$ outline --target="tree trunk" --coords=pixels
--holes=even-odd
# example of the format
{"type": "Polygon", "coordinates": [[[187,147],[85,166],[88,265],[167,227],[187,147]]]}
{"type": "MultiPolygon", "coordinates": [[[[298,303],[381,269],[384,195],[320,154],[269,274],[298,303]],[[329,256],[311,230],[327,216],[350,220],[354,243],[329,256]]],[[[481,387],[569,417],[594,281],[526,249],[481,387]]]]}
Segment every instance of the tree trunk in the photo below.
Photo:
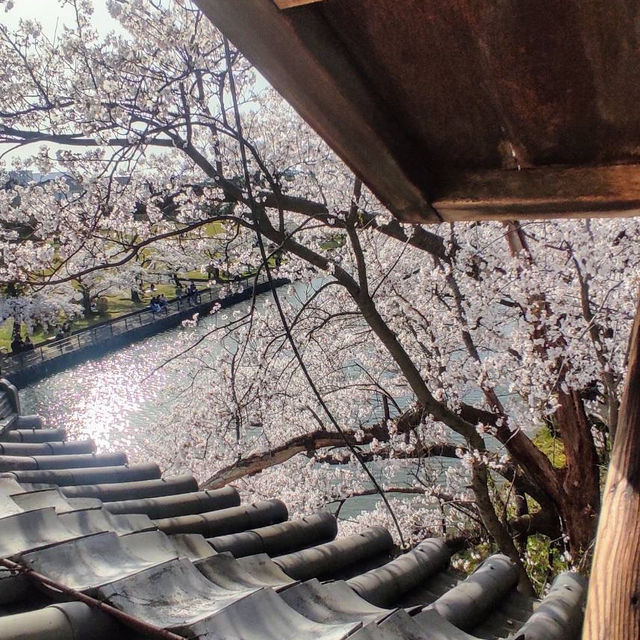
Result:
{"type": "Polygon", "coordinates": [[[598,460],[597,454],[582,400],[577,391],[572,390],[567,393],[558,392],[559,406],[556,412],[557,425],[564,445],[566,460],[566,468],[563,472],[563,487],[565,496],[562,505],[561,514],[569,540],[570,553],[576,561],[588,548],[592,541],[600,505],[600,490],[598,460]]]}
{"type": "Polygon", "coordinates": [[[90,290],[84,287],[81,287],[82,299],[82,304],[85,317],[90,317],[93,313],[91,307],[92,303],[92,299],[90,290]]]}
{"type": "Polygon", "coordinates": [[[526,571],[520,554],[506,526],[501,522],[496,513],[495,508],[491,500],[487,484],[487,469],[480,463],[474,463],[472,471],[472,487],[482,521],[489,534],[497,544],[501,552],[508,556],[516,566],[519,574],[519,588],[522,593],[532,597],[537,596],[526,571]]]}
{"type": "Polygon", "coordinates": [[[629,355],[629,366],[617,433],[610,464],[599,525],[594,561],[590,580],[583,640],[632,640],[640,637],[640,305],[636,312],[629,355]]]}

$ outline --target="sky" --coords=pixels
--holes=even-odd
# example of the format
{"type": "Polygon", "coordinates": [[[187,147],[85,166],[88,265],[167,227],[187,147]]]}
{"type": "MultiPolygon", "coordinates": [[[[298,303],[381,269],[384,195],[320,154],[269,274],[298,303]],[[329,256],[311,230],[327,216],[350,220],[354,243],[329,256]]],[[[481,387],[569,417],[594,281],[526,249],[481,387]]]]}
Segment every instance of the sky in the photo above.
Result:
{"type": "MultiPolygon", "coordinates": [[[[13,9],[4,12],[3,4],[0,4],[0,23],[9,27],[15,27],[21,18],[38,20],[43,26],[45,32],[50,38],[54,37],[58,25],[66,19],[70,19],[72,15],[71,6],[62,7],[60,0],[13,0],[13,9]]],[[[112,19],[107,10],[105,0],[92,0],[97,27],[106,32],[117,28],[118,23],[112,19]]]]}
{"type": "MultiPolygon", "coordinates": [[[[55,38],[65,20],[72,21],[73,13],[71,7],[58,0],[13,0],[13,8],[8,11],[4,11],[7,0],[0,0],[0,24],[11,29],[16,27],[20,19],[36,20],[41,23],[44,33],[51,39],[55,38]]],[[[90,0],[94,8],[95,25],[98,30],[105,33],[120,29],[119,23],[109,16],[106,6],[106,0],[90,0]]],[[[26,158],[37,152],[37,145],[30,145],[8,153],[4,159],[9,161],[13,158],[26,158]]],[[[0,155],[10,150],[11,146],[0,144],[0,155]]],[[[52,156],[56,150],[63,147],[51,144],[52,156]]]]}
{"type": "MultiPolygon", "coordinates": [[[[62,0],[0,0],[0,24],[11,29],[16,27],[20,19],[28,19],[40,21],[44,32],[51,40],[55,39],[65,21],[73,22],[73,12],[71,7],[62,0]],[[5,7],[8,2],[13,2],[13,8],[5,12],[5,7]]],[[[106,0],[88,0],[93,7],[94,11],[94,26],[101,33],[106,34],[111,31],[123,31],[118,22],[111,17],[106,7],[106,0]]],[[[37,145],[29,145],[13,150],[11,145],[0,144],[0,162],[3,160],[10,164],[11,159],[25,159],[37,153],[37,145]]],[[[51,157],[55,157],[55,152],[63,147],[59,145],[49,144],[51,157]]],[[[268,86],[267,81],[258,73],[258,83],[268,86]]]]}

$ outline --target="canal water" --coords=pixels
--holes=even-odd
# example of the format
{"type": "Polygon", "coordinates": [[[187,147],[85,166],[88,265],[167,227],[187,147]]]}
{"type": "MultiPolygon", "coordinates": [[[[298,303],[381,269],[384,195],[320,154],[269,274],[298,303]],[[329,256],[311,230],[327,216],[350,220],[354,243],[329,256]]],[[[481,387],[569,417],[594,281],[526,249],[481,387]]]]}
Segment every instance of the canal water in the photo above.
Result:
{"type": "MultiPolygon", "coordinates": [[[[170,413],[180,395],[188,390],[193,371],[175,364],[180,363],[180,354],[217,326],[224,325],[236,312],[248,310],[250,302],[243,302],[230,308],[220,310],[216,314],[200,317],[194,326],[183,326],[168,330],[117,351],[72,367],[20,390],[22,412],[42,415],[49,427],[65,428],[70,438],[87,436],[95,440],[100,450],[107,451],[123,448],[136,454],[144,445],[157,425],[170,413]],[[174,359],[170,366],[162,366],[174,359]]],[[[205,340],[190,351],[190,355],[210,359],[216,348],[215,340],[205,340]]],[[[257,297],[256,304],[258,309],[264,304],[265,295],[257,297]]],[[[297,291],[289,295],[298,295],[297,291]]]]}
{"type": "MultiPolygon", "coordinates": [[[[200,318],[196,326],[171,329],[101,358],[85,362],[22,389],[20,393],[23,412],[39,414],[44,418],[47,426],[65,428],[70,438],[90,437],[96,442],[99,451],[127,450],[131,462],[149,461],[148,447],[157,438],[156,429],[169,429],[166,417],[171,415],[182,393],[189,393],[193,371],[181,366],[160,366],[172,358],[176,358],[173,363],[180,363],[180,353],[214,328],[229,321],[231,314],[248,310],[247,302],[220,311],[214,315],[200,318]]],[[[378,501],[377,496],[352,499],[342,508],[341,517],[347,518],[364,510],[373,509],[378,501]]],[[[201,345],[190,351],[190,355],[209,359],[215,347],[215,340],[205,340],[201,345]]],[[[302,300],[309,292],[302,284],[281,290],[281,294],[292,300],[302,300]]],[[[403,464],[399,464],[396,478],[400,484],[407,479],[403,464]]],[[[440,466],[443,474],[445,467],[443,461],[433,460],[431,464],[440,466]]],[[[257,299],[258,308],[264,304],[265,295],[257,299]]],[[[372,470],[379,476],[380,469],[373,465],[372,470]]],[[[192,357],[184,361],[194,362],[192,357]]]]}

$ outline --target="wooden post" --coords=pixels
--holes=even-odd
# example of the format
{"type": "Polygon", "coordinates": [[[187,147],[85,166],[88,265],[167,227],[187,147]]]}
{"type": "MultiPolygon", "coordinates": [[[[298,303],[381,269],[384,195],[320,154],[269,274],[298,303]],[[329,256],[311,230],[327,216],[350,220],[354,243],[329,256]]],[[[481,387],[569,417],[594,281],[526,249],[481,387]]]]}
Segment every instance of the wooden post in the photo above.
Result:
{"type": "Polygon", "coordinates": [[[588,596],[583,640],[634,640],[640,638],[640,303],[636,312],[630,345],[628,374],[622,402],[621,412],[604,494],[588,596]]]}

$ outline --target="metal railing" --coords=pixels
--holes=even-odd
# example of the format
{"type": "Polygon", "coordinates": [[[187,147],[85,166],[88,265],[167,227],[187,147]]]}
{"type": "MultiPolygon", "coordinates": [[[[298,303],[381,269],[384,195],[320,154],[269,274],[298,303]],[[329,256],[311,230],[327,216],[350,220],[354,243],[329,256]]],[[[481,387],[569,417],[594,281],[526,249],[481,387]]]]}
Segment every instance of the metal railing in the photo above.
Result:
{"type": "Polygon", "coordinates": [[[4,354],[0,360],[0,370],[3,376],[85,348],[98,345],[114,337],[179,314],[190,309],[195,313],[198,309],[221,299],[221,292],[231,290],[232,295],[242,285],[251,287],[266,282],[266,277],[262,273],[256,280],[255,276],[247,276],[237,280],[215,285],[199,290],[195,296],[184,295],[170,300],[164,308],[154,313],[149,307],[80,330],[64,338],[54,338],[35,345],[33,349],[15,354],[4,354]]]}

